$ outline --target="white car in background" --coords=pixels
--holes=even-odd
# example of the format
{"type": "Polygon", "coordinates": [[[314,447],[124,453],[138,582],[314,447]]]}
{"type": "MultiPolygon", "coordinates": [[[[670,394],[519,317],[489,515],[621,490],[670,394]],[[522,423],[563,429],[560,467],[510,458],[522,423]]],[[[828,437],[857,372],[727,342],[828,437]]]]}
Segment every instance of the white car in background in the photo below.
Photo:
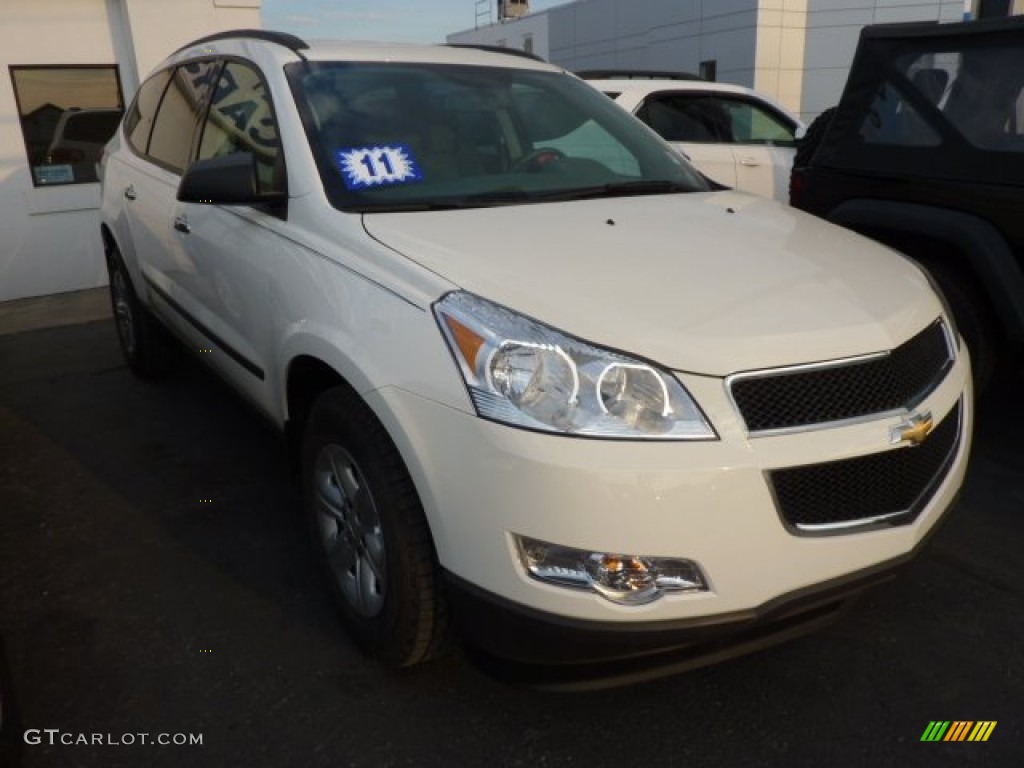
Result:
{"type": "Polygon", "coordinates": [[[746,87],[702,80],[693,75],[653,72],[595,71],[577,73],[652,128],[664,139],[683,152],[700,171],[719,184],[785,202],[788,198],[788,185],[797,139],[805,129],[800,120],[766,96],[746,87]]]}

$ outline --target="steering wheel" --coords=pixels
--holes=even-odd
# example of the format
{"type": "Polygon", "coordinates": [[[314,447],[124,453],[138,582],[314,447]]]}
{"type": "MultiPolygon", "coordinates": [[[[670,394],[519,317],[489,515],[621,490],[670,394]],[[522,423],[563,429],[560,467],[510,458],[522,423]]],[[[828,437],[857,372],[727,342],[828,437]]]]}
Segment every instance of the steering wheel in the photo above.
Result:
{"type": "Polygon", "coordinates": [[[510,169],[510,173],[517,173],[522,172],[535,173],[541,171],[550,164],[558,162],[566,157],[564,153],[558,149],[545,147],[533,150],[521,158],[512,165],[510,169]]]}

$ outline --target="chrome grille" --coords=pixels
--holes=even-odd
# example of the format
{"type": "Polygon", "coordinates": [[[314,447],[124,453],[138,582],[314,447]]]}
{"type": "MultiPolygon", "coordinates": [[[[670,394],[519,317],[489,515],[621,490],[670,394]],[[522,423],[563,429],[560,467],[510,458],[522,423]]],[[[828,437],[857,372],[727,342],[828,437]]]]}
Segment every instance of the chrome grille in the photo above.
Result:
{"type": "Polygon", "coordinates": [[[877,524],[897,525],[912,522],[932,497],[944,478],[956,454],[960,439],[961,407],[959,402],[922,444],[849,459],[775,470],[767,473],[780,514],[784,521],[803,533],[822,533],[877,524]]]}
{"type": "Polygon", "coordinates": [[[852,360],[734,375],[728,380],[731,395],[750,433],[793,429],[911,408],[937,386],[953,364],[952,345],[945,324],[938,320],[911,339],[891,351],[852,360]]]}

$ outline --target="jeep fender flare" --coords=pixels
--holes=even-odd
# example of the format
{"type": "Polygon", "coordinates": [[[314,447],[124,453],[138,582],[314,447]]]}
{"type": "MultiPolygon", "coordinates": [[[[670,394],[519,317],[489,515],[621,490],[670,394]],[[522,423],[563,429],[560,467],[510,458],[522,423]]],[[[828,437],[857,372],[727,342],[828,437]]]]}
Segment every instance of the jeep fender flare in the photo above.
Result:
{"type": "Polygon", "coordinates": [[[875,200],[850,200],[841,204],[831,211],[827,218],[831,222],[859,232],[881,230],[904,235],[921,235],[948,243],[969,256],[956,265],[974,275],[987,296],[1007,338],[1016,343],[1024,342],[1024,271],[1007,243],[995,227],[983,219],[966,213],[916,204],[875,200]]]}

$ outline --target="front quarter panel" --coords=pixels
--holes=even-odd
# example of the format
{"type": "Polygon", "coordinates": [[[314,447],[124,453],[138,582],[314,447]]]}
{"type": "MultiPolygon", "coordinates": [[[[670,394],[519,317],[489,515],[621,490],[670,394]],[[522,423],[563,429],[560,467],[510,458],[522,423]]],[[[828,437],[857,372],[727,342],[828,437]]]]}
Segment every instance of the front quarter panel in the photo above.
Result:
{"type": "Polygon", "coordinates": [[[271,280],[270,307],[277,316],[270,325],[278,330],[274,369],[280,371],[278,408],[283,420],[287,419],[287,370],[293,361],[305,355],[328,364],[362,395],[383,387],[397,387],[460,410],[471,411],[467,393],[432,313],[431,304],[455,286],[433,274],[393,250],[374,241],[365,233],[359,216],[334,210],[316,193],[303,200],[293,200],[291,222],[278,225],[282,236],[271,280]]]}

